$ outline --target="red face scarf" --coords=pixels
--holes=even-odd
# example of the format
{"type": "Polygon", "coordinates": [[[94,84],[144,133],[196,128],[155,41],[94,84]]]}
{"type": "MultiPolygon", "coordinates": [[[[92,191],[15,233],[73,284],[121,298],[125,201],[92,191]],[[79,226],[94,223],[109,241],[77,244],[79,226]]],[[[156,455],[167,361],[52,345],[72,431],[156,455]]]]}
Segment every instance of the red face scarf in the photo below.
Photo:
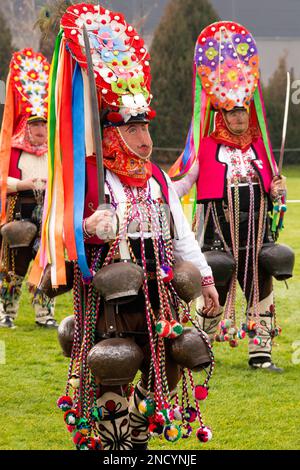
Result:
{"type": "Polygon", "coordinates": [[[152,175],[152,166],[149,160],[144,160],[140,158],[131,150],[128,147],[122,138],[117,128],[112,127],[104,128],[103,137],[103,147],[104,167],[117,174],[123,184],[130,186],[140,187],[144,187],[152,175]]]}
{"type": "Polygon", "coordinates": [[[253,142],[254,142],[261,136],[256,117],[253,111],[250,111],[249,128],[241,135],[237,135],[232,133],[228,128],[223,115],[222,112],[218,112],[216,116],[215,129],[210,135],[217,143],[240,149],[244,151],[248,150],[253,142]]]}
{"type": "Polygon", "coordinates": [[[12,139],[12,148],[19,149],[23,151],[37,156],[41,156],[47,153],[48,147],[47,143],[38,146],[31,143],[30,134],[29,124],[27,122],[28,117],[24,116],[21,120],[16,130],[12,139]]]}

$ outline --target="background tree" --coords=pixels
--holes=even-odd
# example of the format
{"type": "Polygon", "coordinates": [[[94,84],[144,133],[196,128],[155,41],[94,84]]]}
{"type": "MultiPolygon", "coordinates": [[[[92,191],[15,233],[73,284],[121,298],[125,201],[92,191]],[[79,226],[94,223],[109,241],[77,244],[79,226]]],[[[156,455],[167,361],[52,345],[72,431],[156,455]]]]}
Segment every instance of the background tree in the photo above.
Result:
{"type": "Polygon", "coordinates": [[[12,37],[11,32],[2,13],[0,12],[0,81],[1,79],[0,88],[0,123],[1,125],[4,106],[5,92],[5,83],[8,73],[9,64],[11,59],[12,54],[14,50],[12,42],[12,37]]]}
{"type": "Polygon", "coordinates": [[[8,1],[0,0],[0,8],[12,32],[14,45],[18,50],[27,47],[32,47],[34,50],[38,50],[40,32],[32,28],[34,24],[39,6],[45,0],[10,0],[8,1]]]}
{"type": "Polygon", "coordinates": [[[73,3],[77,3],[70,0],[56,0],[52,1],[48,0],[48,1],[39,11],[37,20],[35,24],[35,28],[40,30],[41,34],[39,50],[43,54],[47,57],[48,61],[51,62],[54,50],[56,37],[59,31],[60,27],[60,21],[67,8],[73,3]]]}
{"type": "MultiPolygon", "coordinates": [[[[286,92],[287,70],[286,60],[283,56],[279,61],[278,66],[273,75],[269,81],[268,86],[264,88],[264,97],[269,128],[272,144],[274,149],[279,149],[281,144],[286,92]]],[[[300,113],[300,104],[295,104],[290,100],[289,116],[286,143],[286,148],[297,149],[295,148],[300,148],[300,135],[299,131],[300,113]]],[[[300,163],[300,152],[285,152],[284,163],[300,163]]],[[[291,84],[295,80],[293,68],[290,70],[291,78],[291,84]]],[[[275,152],[275,156],[278,162],[279,156],[279,152],[275,152]]]]}
{"type": "MultiPolygon", "coordinates": [[[[151,49],[152,88],[154,97],[152,104],[158,115],[151,125],[151,131],[155,146],[183,148],[191,117],[192,109],[192,89],[193,59],[195,43],[202,29],[211,23],[218,20],[218,15],[207,0],[171,0],[167,6],[161,21],[155,33],[151,49]]],[[[174,153],[168,156],[175,160],[178,155],[174,153]]],[[[156,159],[162,160],[162,155],[157,155],[156,159]]]]}

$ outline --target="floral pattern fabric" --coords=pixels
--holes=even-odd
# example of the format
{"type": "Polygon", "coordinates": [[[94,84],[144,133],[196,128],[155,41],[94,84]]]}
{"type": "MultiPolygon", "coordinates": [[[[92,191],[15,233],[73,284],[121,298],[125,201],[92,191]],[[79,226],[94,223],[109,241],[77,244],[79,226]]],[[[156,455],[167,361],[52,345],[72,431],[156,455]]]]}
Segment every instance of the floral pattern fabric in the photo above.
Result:
{"type": "MultiPolygon", "coordinates": [[[[219,157],[219,161],[228,165],[227,178],[230,179],[236,178],[238,181],[242,181],[246,178],[250,178],[252,181],[257,179],[258,175],[251,163],[257,159],[252,149],[250,148],[243,152],[242,150],[235,148],[227,146],[222,146],[220,150],[219,157]]],[[[263,164],[259,159],[258,164],[261,167],[263,164]]]]}

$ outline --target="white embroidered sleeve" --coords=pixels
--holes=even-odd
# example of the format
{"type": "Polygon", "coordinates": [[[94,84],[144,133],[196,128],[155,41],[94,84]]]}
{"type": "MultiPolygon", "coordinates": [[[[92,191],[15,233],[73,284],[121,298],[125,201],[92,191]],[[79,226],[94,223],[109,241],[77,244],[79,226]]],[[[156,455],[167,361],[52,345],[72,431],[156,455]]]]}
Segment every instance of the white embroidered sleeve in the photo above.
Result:
{"type": "Polygon", "coordinates": [[[190,261],[195,264],[199,270],[202,277],[212,277],[212,272],[210,267],[209,267],[205,258],[185,217],[182,208],[180,201],[177,195],[170,178],[166,175],[169,191],[169,203],[174,222],[174,228],[175,232],[173,241],[174,255],[176,260],[181,261],[190,261]]]}
{"type": "Polygon", "coordinates": [[[187,175],[182,178],[181,180],[173,182],[176,192],[179,197],[180,198],[189,192],[192,187],[196,182],[198,178],[199,172],[199,163],[197,159],[196,161],[187,175]]]}
{"type": "Polygon", "coordinates": [[[17,185],[21,180],[16,178],[10,177],[8,177],[7,180],[7,193],[9,194],[17,192],[17,185]]]}

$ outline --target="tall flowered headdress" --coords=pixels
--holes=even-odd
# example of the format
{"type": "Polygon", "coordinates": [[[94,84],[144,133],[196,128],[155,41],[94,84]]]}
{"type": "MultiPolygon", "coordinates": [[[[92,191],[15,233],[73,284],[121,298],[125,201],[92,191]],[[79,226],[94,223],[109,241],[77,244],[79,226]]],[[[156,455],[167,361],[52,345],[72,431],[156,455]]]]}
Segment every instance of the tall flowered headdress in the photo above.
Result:
{"type": "Polygon", "coordinates": [[[29,48],[14,53],[11,61],[7,83],[6,99],[0,141],[0,148],[1,182],[2,220],[4,220],[5,214],[6,183],[9,167],[11,149],[13,137],[19,134],[22,129],[25,129],[26,123],[35,120],[47,120],[48,108],[48,85],[49,81],[50,65],[42,54],[36,52],[29,48]]]}
{"type": "Polygon", "coordinates": [[[21,115],[26,115],[30,118],[43,118],[47,119],[48,109],[48,86],[50,69],[50,65],[42,54],[34,52],[32,49],[24,49],[24,50],[14,53],[10,66],[11,74],[11,80],[13,81],[15,89],[15,99],[17,107],[17,113],[21,115]]]}
{"type": "Polygon", "coordinates": [[[99,103],[102,110],[108,108],[115,114],[111,116],[114,121],[122,121],[126,122],[132,117],[150,112],[150,103],[151,99],[150,90],[151,81],[149,56],[143,40],[132,26],[128,24],[121,13],[115,13],[97,5],[79,4],[68,9],[61,22],[64,40],[67,44],[73,57],[84,73],[87,68],[86,56],[84,48],[84,41],[82,27],[86,26],[90,42],[96,83],[99,94],[99,103]]]}
{"type": "Polygon", "coordinates": [[[189,171],[195,161],[201,145],[201,140],[211,132],[214,126],[214,115],[216,111],[223,110],[229,111],[236,107],[242,107],[248,110],[252,109],[257,118],[272,170],[274,163],[266,122],[266,118],[260,83],[259,66],[259,58],[256,43],[250,32],[240,24],[228,21],[220,21],[212,24],[204,29],[199,36],[196,43],[194,58],[193,100],[193,116],[184,151],[169,172],[173,179],[180,179],[189,171]]]}
{"type": "Polygon", "coordinates": [[[69,6],[61,20],[61,28],[56,42],[51,71],[49,90],[49,146],[50,172],[48,178],[48,209],[45,221],[39,270],[43,269],[49,261],[52,266],[52,285],[60,285],[65,283],[64,257],[64,247],[70,260],[79,260],[80,267],[85,277],[90,275],[85,258],[82,226],[84,200],[85,157],[95,153],[93,137],[91,130],[91,105],[83,27],[87,30],[97,91],[99,113],[101,117],[103,125],[121,125],[134,120],[151,120],[156,113],[149,107],[152,98],[151,90],[150,57],[144,42],[132,25],[128,24],[121,13],[113,12],[99,5],[81,4],[69,6]]]}

